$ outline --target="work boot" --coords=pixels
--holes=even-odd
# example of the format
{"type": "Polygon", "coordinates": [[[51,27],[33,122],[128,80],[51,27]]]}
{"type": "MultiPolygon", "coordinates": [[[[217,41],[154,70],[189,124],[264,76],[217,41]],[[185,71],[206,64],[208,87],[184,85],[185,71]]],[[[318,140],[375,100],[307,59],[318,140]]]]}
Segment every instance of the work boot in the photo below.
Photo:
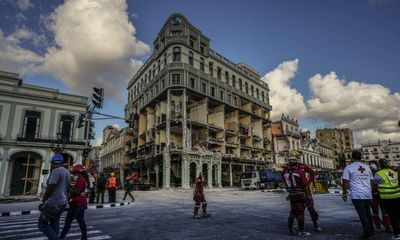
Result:
{"type": "Polygon", "coordinates": [[[298,234],[298,236],[303,237],[307,237],[312,235],[308,232],[303,231],[299,231],[298,234]]]}
{"type": "Polygon", "coordinates": [[[194,214],[193,218],[197,219],[202,217],[198,214],[194,214]]]}
{"type": "Polygon", "coordinates": [[[204,213],[203,214],[203,218],[207,218],[211,216],[210,214],[204,213]]]}
{"type": "Polygon", "coordinates": [[[314,225],[314,228],[315,232],[322,232],[322,228],[318,225],[314,225]]]}

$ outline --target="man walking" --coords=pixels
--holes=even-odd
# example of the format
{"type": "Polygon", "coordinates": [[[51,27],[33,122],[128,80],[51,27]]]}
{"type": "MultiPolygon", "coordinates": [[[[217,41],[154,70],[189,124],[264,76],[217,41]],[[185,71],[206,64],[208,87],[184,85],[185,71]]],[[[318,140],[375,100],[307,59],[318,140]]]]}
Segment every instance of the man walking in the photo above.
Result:
{"type": "Polygon", "coordinates": [[[133,190],[134,182],[138,180],[139,176],[138,172],[137,171],[133,171],[130,175],[131,176],[126,177],[125,182],[125,193],[123,199],[124,202],[128,194],[132,199],[133,202],[135,200],[131,192],[133,190]]]}
{"type": "Polygon", "coordinates": [[[47,187],[41,203],[38,208],[41,212],[38,223],[39,230],[43,232],[48,239],[53,240],[59,240],[59,222],[61,214],[63,213],[66,207],[67,201],[67,196],[70,178],[68,171],[63,166],[63,156],[60,154],[55,154],[51,161],[51,166],[52,170],[49,177],[47,181],[47,187]]]}
{"type": "Polygon", "coordinates": [[[377,172],[374,178],[374,182],[378,183],[378,190],[383,204],[389,215],[393,231],[393,235],[391,239],[400,239],[400,230],[399,226],[400,220],[400,195],[399,180],[398,173],[390,168],[389,163],[386,159],[380,159],[379,163],[381,167],[381,170],[377,172]]]}
{"type": "Polygon", "coordinates": [[[350,188],[352,202],[359,216],[363,229],[363,235],[360,236],[359,239],[371,239],[374,235],[374,229],[372,216],[371,212],[372,190],[371,186],[373,177],[372,173],[369,167],[361,162],[361,158],[362,154],[358,151],[352,151],[352,157],[353,163],[347,166],[344,170],[342,178],[343,180],[343,193],[342,197],[344,201],[347,201],[347,192],[350,188]]]}
{"type": "Polygon", "coordinates": [[[101,197],[101,203],[105,204],[104,203],[104,195],[107,183],[107,179],[104,173],[101,173],[99,178],[97,179],[96,186],[96,203],[99,203],[100,195],[101,197]]]}
{"type": "Polygon", "coordinates": [[[194,214],[193,218],[201,218],[201,217],[198,213],[201,205],[202,208],[202,212],[203,212],[202,216],[203,218],[210,217],[210,214],[207,214],[207,203],[204,194],[204,182],[202,173],[201,172],[195,182],[195,187],[194,196],[193,200],[195,201],[194,214]]]}
{"type": "Polygon", "coordinates": [[[109,203],[115,203],[116,201],[116,196],[117,180],[115,176],[114,172],[112,172],[110,177],[108,178],[107,185],[108,191],[109,203]]]}
{"type": "MultiPolygon", "coordinates": [[[[317,232],[321,232],[322,230],[318,223],[318,220],[319,216],[316,210],[315,209],[312,195],[310,189],[310,184],[314,182],[316,176],[315,172],[312,168],[307,165],[303,163],[300,163],[299,160],[301,153],[295,150],[292,150],[289,154],[289,158],[293,159],[291,160],[297,159],[297,161],[296,162],[292,162],[292,168],[295,168],[303,172],[305,174],[306,178],[308,173],[307,189],[309,193],[308,195],[308,199],[306,203],[306,207],[309,212],[311,219],[313,223],[314,229],[317,232]]],[[[283,171],[287,170],[287,166],[283,171]]]]}
{"type": "Polygon", "coordinates": [[[290,202],[291,208],[290,214],[288,218],[288,226],[289,234],[294,234],[293,229],[294,219],[297,218],[298,226],[299,230],[298,235],[304,237],[312,235],[304,230],[304,215],[305,207],[310,196],[310,191],[308,186],[307,179],[304,172],[298,168],[298,157],[289,156],[288,160],[288,164],[283,173],[285,184],[289,193],[288,198],[290,202]]]}

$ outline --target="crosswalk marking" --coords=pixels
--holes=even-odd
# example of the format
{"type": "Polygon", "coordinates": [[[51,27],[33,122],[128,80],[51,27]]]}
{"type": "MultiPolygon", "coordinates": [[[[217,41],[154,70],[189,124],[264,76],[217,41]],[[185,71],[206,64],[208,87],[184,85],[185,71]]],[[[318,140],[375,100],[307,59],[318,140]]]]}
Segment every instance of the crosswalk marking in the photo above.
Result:
{"type": "MultiPolygon", "coordinates": [[[[13,239],[24,240],[45,240],[47,239],[42,232],[38,229],[37,225],[38,221],[38,216],[32,216],[28,217],[24,216],[16,217],[18,216],[6,217],[0,220],[0,239],[9,240],[13,239]]],[[[96,240],[111,239],[110,236],[103,233],[99,230],[94,228],[93,226],[87,225],[88,235],[88,239],[96,240]]],[[[78,223],[74,220],[68,233],[66,239],[80,239],[81,233],[78,223]]],[[[65,219],[65,214],[60,219],[60,233],[63,227],[65,219]]]]}

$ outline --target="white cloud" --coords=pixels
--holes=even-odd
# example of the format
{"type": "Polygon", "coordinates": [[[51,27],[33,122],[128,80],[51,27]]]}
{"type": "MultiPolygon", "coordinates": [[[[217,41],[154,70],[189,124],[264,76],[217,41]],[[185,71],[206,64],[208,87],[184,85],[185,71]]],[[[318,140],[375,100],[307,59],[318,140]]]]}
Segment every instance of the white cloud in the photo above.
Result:
{"type": "Polygon", "coordinates": [[[298,64],[299,60],[297,59],[290,61],[286,61],[282,63],[276,68],[263,76],[262,80],[269,84],[270,92],[270,103],[273,108],[271,115],[272,120],[277,120],[281,118],[282,113],[291,117],[298,118],[303,116],[306,112],[306,108],[302,94],[295,89],[290,85],[290,81],[294,78],[298,70],[298,64]]]}
{"type": "Polygon", "coordinates": [[[54,35],[57,46],[50,48],[45,56],[45,62],[41,69],[58,77],[64,84],[75,92],[83,94],[91,90],[92,86],[105,87],[105,95],[122,101],[122,94],[129,80],[138,69],[142,63],[132,58],[145,54],[149,49],[148,45],[136,39],[135,35],[136,30],[128,18],[127,5],[124,0],[116,0],[112,1],[104,0],[70,0],[57,7],[49,19],[49,27],[54,35]]]}
{"type": "Polygon", "coordinates": [[[29,9],[30,8],[34,7],[34,5],[29,1],[31,0],[18,0],[17,3],[18,8],[22,11],[25,11],[29,9]]]}
{"type": "Polygon", "coordinates": [[[6,37],[0,29],[0,65],[2,70],[12,71],[16,71],[23,74],[24,73],[31,70],[35,66],[39,64],[43,63],[43,58],[38,54],[28,49],[22,47],[21,45],[23,41],[40,42],[42,37],[30,31],[24,27],[22,27],[6,37]]]}
{"type": "Polygon", "coordinates": [[[400,140],[400,130],[397,123],[400,118],[400,93],[391,93],[390,89],[378,84],[369,84],[355,81],[347,82],[337,76],[334,71],[324,76],[317,74],[309,79],[309,84],[312,97],[307,101],[309,109],[308,116],[311,118],[321,120],[331,126],[343,128],[347,127],[353,129],[356,143],[362,143],[370,141],[376,141],[379,139],[385,139],[400,140]]]}
{"type": "Polygon", "coordinates": [[[106,96],[124,103],[127,83],[143,63],[136,58],[148,52],[149,46],[135,38],[136,30],[128,16],[126,0],[69,0],[60,5],[48,16],[43,19],[52,40],[51,47],[45,42],[41,42],[45,54],[41,55],[24,47],[21,40],[28,38],[23,35],[31,36],[33,40],[40,42],[39,34],[34,35],[24,27],[6,37],[0,32],[0,65],[2,69],[10,71],[23,72],[29,71],[31,73],[37,72],[46,73],[55,77],[61,81],[74,93],[78,94],[89,95],[93,86],[104,87],[106,96]]]}

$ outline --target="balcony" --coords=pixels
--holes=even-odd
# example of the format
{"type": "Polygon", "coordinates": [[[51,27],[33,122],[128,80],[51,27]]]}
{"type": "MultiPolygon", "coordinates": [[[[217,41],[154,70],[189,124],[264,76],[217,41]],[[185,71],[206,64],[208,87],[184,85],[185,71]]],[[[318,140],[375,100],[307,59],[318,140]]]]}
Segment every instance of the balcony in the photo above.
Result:
{"type": "MultiPolygon", "coordinates": [[[[51,138],[47,138],[39,136],[34,136],[34,137],[23,135],[25,134],[18,134],[17,137],[17,141],[20,142],[26,142],[45,143],[49,143],[49,144],[57,142],[57,139],[51,138]]],[[[85,145],[85,141],[82,139],[79,141],[71,141],[67,139],[63,139],[62,143],[64,144],[77,145],[85,145]]]]}

